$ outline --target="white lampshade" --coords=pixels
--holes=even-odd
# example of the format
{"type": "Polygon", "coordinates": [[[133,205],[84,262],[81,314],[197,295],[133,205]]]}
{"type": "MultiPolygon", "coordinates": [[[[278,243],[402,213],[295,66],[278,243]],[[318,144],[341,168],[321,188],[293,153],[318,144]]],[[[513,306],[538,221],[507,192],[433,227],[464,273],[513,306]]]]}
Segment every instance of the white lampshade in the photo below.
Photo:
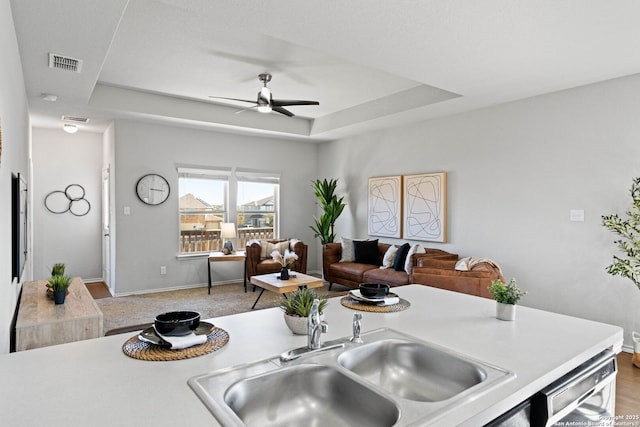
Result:
{"type": "Polygon", "coordinates": [[[221,237],[225,239],[234,238],[236,238],[236,233],[235,224],[233,223],[221,223],[221,237]]]}

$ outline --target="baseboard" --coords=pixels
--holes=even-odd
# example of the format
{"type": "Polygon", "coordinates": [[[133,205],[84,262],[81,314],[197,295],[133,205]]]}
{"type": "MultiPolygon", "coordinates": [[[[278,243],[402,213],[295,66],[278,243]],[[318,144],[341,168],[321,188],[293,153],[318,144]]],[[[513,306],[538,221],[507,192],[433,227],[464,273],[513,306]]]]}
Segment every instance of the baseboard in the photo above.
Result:
{"type": "MultiPolygon", "coordinates": [[[[165,292],[190,289],[204,287],[208,286],[207,282],[202,284],[195,284],[179,286],[171,287],[148,289],[139,291],[116,293],[115,297],[138,295],[161,292],[165,292]]],[[[224,281],[220,281],[212,283],[212,288],[219,285],[226,285],[230,284],[241,283],[243,279],[239,279],[224,281]]]]}

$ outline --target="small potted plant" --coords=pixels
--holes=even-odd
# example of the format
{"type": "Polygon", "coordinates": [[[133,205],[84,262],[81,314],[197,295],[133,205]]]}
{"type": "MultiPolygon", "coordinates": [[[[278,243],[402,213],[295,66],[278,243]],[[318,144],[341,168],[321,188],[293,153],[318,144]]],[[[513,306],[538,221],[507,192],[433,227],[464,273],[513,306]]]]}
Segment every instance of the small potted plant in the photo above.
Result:
{"type": "Polygon", "coordinates": [[[527,293],[518,288],[516,283],[516,279],[512,278],[508,284],[503,283],[500,279],[492,281],[489,291],[497,303],[496,308],[496,317],[501,320],[511,321],[515,320],[515,311],[516,305],[522,296],[523,296],[527,293]]]}
{"type": "Polygon", "coordinates": [[[313,290],[302,288],[286,296],[284,294],[280,301],[280,307],[284,314],[285,322],[291,331],[295,334],[306,335],[308,326],[308,318],[315,299],[320,301],[319,307],[319,312],[322,318],[324,309],[328,303],[326,296],[320,296],[313,290]]]}
{"type": "Polygon", "coordinates": [[[280,275],[281,280],[289,280],[289,270],[293,265],[298,258],[297,253],[288,250],[287,248],[283,256],[279,251],[276,250],[271,253],[272,258],[281,264],[282,267],[280,275]]]}
{"type": "Polygon", "coordinates": [[[53,275],[48,281],[48,286],[52,291],[53,297],[55,304],[64,304],[65,298],[66,298],[67,290],[71,284],[71,280],[69,276],[59,275],[53,275]]]}

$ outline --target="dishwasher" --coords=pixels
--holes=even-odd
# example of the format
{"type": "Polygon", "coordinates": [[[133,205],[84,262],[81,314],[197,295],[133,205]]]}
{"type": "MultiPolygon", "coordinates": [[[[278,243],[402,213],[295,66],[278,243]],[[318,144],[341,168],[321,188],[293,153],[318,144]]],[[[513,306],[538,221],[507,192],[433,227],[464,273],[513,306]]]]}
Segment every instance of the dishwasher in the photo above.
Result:
{"type": "Polygon", "coordinates": [[[612,351],[606,350],[587,361],[534,395],[531,399],[531,426],[538,427],[547,427],[557,425],[612,425],[615,414],[615,382],[617,370],[616,354],[612,351]]]}

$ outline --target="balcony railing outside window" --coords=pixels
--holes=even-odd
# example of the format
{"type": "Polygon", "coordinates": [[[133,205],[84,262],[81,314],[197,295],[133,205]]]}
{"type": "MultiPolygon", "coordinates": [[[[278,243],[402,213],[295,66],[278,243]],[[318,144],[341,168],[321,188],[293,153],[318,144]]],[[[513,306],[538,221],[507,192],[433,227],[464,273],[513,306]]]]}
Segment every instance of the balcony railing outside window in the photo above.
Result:
{"type": "MultiPolygon", "coordinates": [[[[180,234],[180,247],[182,253],[206,253],[220,250],[223,243],[220,237],[220,230],[195,229],[191,230],[182,230],[180,234]]],[[[246,245],[247,241],[255,239],[259,240],[274,239],[274,227],[263,227],[261,228],[240,228],[237,230],[236,249],[243,250],[246,245]]]]}

